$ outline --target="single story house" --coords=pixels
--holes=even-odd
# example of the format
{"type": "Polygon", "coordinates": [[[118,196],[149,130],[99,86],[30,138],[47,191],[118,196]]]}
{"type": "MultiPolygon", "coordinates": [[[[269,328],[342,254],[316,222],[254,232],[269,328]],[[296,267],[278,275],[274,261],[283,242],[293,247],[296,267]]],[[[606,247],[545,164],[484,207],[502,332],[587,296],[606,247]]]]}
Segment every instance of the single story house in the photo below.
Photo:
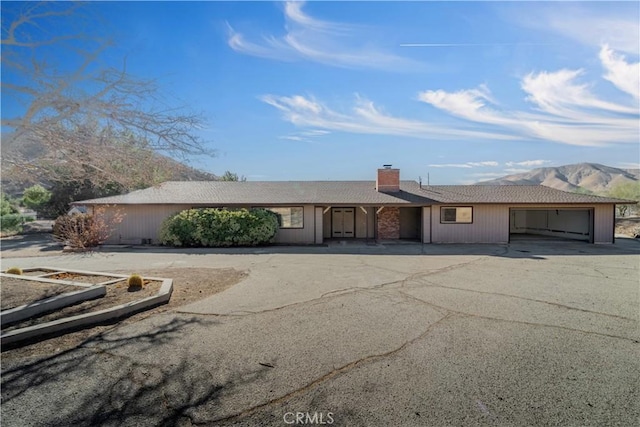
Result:
{"type": "Polygon", "coordinates": [[[321,244],[329,239],[365,239],[386,240],[409,239],[426,243],[507,243],[523,235],[553,236],[595,243],[614,243],[615,205],[633,203],[625,200],[566,192],[538,185],[506,185],[502,186],[478,185],[423,185],[414,181],[401,181],[399,169],[387,167],[378,170],[376,181],[313,181],[235,182],[212,181],[198,182],[166,182],[156,186],[122,195],[75,202],[88,207],[106,206],[107,212],[117,208],[124,216],[107,243],[157,243],[160,226],[165,218],[184,209],[207,207],[228,208],[244,208],[261,207],[280,214],[281,222],[276,238],[276,243],[297,244],[321,244]]]}

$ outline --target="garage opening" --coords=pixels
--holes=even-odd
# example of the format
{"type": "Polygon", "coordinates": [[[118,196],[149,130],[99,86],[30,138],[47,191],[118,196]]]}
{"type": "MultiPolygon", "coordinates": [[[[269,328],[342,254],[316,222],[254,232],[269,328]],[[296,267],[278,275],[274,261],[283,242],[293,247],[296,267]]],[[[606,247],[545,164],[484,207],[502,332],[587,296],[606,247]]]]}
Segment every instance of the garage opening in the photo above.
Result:
{"type": "Polygon", "coordinates": [[[532,238],[536,235],[539,239],[542,236],[548,239],[566,239],[583,241],[593,243],[593,209],[549,208],[542,208],[538,209],[534,208],[523,209],[519,208],[510,208],[510,241],[517,240],[524,240],[532,238]]]}

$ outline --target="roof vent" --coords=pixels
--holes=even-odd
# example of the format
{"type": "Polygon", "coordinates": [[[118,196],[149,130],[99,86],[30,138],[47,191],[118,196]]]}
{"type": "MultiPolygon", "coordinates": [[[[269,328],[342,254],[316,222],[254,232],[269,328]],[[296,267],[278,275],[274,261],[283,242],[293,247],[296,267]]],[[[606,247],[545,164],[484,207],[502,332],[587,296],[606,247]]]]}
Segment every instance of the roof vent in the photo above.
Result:
{"type": "Polygon", "coordinates": [[[392,165],[390,164],[385,164],[382,166],[386,169],[391,169],[392,165]]]}

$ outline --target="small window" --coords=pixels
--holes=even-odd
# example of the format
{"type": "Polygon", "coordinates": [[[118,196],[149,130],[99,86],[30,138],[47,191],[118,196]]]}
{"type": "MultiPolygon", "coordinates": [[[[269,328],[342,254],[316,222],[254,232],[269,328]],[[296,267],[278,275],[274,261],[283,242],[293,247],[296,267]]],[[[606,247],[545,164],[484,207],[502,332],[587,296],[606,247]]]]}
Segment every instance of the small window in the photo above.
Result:
{"type": "Polygon", "coordinates": [[[448,223],[452,224],[459,223],[472,223],[472,207],[442,207],[440,211],[441,211],[441,223],[448,223]]]}
{"type": "Polygon", "coordinates": [[[304,226],[303,219],[304,215],[304,211],[303,207],[268,207],[264,209],[266,209],[277,214],[280,228],[303,228],[304,226]]]}

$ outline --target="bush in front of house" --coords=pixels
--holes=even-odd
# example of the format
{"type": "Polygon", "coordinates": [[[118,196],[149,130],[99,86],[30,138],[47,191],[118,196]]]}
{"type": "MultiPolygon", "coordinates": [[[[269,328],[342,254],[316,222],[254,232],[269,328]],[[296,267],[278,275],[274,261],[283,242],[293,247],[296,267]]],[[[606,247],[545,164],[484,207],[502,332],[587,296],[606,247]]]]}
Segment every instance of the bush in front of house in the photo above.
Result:
{"type": "Polygon", "coordinates": [[[160,233],[160,241],[163,245],[180,246],[226,247],[233,246],[254,246],[263,244],[272,243],[278,229],[278,218],[276,214],[264,209],[250,209],[224,210],[213,208],[201,208],[182,211],[168,218],[163,222],[160,233]]]}
{"type": "Polygon", "coordinates": [[[61,215],[55,221],[53,227],[53,235],[55,239],[72,248],[79,249],[84,249],[98,246],[106,242],[111,235],[116,225],[122,221],[124,216],[119,209],[113,209],[107,214],[108,205],[93,207],[93,213],[80,213],[69,215],[61,215]]]}

